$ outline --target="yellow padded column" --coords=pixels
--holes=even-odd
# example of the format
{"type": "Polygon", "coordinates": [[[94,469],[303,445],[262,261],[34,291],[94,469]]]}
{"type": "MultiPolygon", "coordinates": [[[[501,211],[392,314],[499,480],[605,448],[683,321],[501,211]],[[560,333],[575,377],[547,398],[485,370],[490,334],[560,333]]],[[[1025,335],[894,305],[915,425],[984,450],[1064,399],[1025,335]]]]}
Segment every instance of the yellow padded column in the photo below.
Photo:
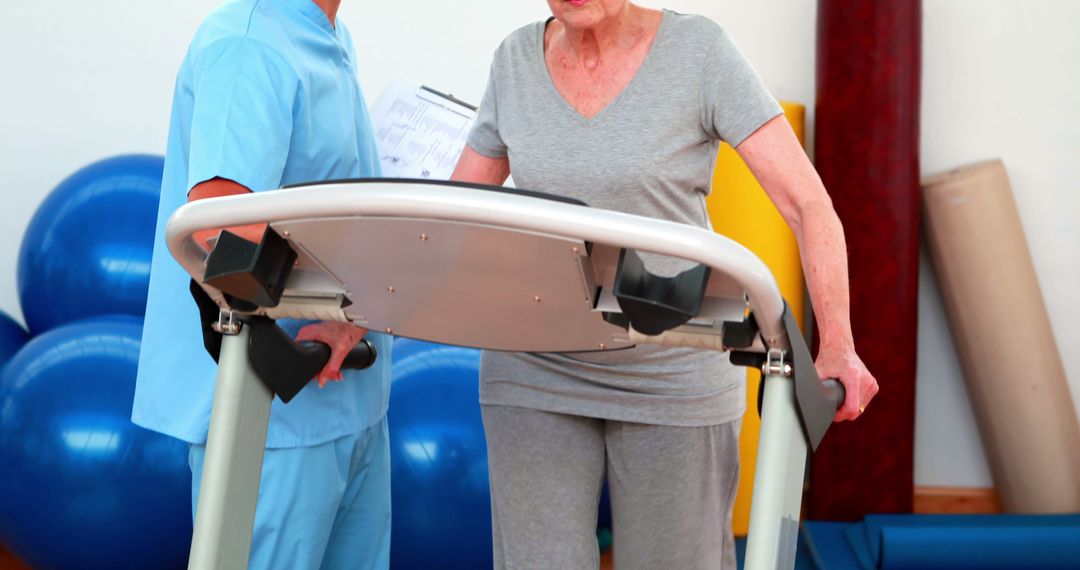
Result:
{"type": "MultiPolygon", "coordinates": [[[[804,278],[795,237],[752,173],[732,147],[726,143],[721,146],[713,178],[712,191],[707,201],[708,211],[714,230],[746,246],[766,263],[774,275],[784,296],[800,326],[804,328],[804,278]]],[[[759,371],[749,371],[747,379],[747,412],[744,417],[740,439],[741,472],[733,519],[734,533],[740,536],[746,535],[748,529],[752,488],[754,478],[760,419],[757,410],[757,395],[760,379],[759,371]]],[[[805,106],[781,101],[785,115],[799,139],[804,145],[805,106]]]]}

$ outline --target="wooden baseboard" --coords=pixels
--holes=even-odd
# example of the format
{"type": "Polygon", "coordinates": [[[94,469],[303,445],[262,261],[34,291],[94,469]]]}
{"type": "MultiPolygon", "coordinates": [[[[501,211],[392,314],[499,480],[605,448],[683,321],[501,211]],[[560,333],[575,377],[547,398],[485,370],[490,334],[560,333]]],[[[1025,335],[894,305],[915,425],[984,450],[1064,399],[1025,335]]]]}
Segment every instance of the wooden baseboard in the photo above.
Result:
{"type": "Polygon", "coordinates": [[[917,486],[914,490],[914,512],[918,514],[996,514],[1002,512],[1002,508],[994,488],[933,487],[925,486],[917,486]]]}

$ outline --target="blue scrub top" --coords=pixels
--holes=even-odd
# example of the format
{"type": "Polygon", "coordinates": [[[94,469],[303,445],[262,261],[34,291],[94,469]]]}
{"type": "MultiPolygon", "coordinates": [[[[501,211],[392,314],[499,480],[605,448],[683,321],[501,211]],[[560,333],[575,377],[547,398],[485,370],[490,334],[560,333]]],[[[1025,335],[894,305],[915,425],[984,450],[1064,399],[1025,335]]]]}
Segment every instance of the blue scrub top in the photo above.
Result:
{"type": "MultiPolygon", "coordinates": [[[[357,81],[353,43],[340,19],[335,28],[312,0],[234,0],[214,11],[199,29],[178,74],[174,96],[132,420],[139,425],[195,444],[206,441],[217,366],[203,348],[197,309],[188,291],[189,277],[168,252],[164,236],[167,219],[185,202],[192,186],[216,177],[230,179],[254,191],[272,190],[288,184],[332,179],[379,176],[379,166],[369,116],[357,81]]],[[[389,402],[391,338],[371,332],[367,337],[380,352],[376,366],[364,371],[346,371],[344,380],[320,388],[313,381],[286,406],[275,398],[271,412],[267,448],[312,446],[359,432],[383,419],[389,402]]],[[[294,333],[299,323],[283,323],[294,333]]]]}

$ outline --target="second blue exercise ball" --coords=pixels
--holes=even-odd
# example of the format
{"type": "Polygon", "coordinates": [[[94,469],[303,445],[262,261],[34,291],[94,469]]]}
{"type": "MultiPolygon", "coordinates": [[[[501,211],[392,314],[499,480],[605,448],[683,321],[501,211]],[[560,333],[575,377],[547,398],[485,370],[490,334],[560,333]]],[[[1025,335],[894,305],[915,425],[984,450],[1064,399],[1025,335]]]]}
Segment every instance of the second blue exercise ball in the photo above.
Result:
{"type": "Polygon", "coordinates": [[[396,570],[440,568],[455,569],[492,568],[492,548],[487,454],[478,396],[480,351],[398,338],[393,349],[393,380],[388,417],[391,451],[392,481],[392,509],[391,567],[396,570]]]}
{"type": "Polygon", "coordinates": [[[164,569],[185,567],[191,536],[191,480],[186,443],[139,427],[130,421],[141,335],[141,319],[128,316],[109,316],[80,321],[55,328],[29,341],[0,375],[0,541],[35,569],[164,569]]]}
{"type": "Polygon", "coordinates": [[[125,155],[99,161],[82,168],[60,183],[37,209],[24,235],[19,255],[17,278],[19,298],[29,330],[35,335],[61,324],[93,315],[116,314],[144,315],[158,205],[164,162],[163,157],[147,155],[125,155]]]}
{"type": "Polygon", "coordinates": [[[0,368],[2,368],[29,339],[29,335],[25,329],[7,314],[0,312],[0,368]]]}

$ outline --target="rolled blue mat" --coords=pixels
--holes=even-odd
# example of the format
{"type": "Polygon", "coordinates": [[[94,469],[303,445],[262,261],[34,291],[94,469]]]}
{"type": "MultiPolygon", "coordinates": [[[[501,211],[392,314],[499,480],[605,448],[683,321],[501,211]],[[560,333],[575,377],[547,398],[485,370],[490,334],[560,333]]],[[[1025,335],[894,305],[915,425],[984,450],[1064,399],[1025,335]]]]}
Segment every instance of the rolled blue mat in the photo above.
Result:
{"type": "Polygon", "coordinates": [[[860,568],[864,570],[873,570],[877,567],[880,556],[880,542],[877,538],[881,533],[872,536],[865,522],[851,524],[844,532],[853,557],[858,563],[860,568]]]}
{"type": "Polygon", "coordinates": [[[863,569],[887,568],[1080,568],[1080,515],[870,515],[860,524],[851,525],[844,533],[855,558],[863,569]]]}
{"type": "Polygon", "coordinates": [[[1015,570],[1027,568],[1050,569],[1075,569],[1080,567],[1080,527],[1033,526],[950,527],[895,526],[882,528],[881,543],[881,569],[1006,569],[1015,570]]]}
{"type": "Polygon", "coordinates": [[[807,521],[802,524],[801,541],[796,569],[803,568],[817,570],[859,570],[861,567],[854,556],[845,537],[845,533],[851,526],[861,526],[861,523],[830,522],[821,522],[807,521]],[[800,559],[804,561],[803,566],[798,565],[800,559]]]}

